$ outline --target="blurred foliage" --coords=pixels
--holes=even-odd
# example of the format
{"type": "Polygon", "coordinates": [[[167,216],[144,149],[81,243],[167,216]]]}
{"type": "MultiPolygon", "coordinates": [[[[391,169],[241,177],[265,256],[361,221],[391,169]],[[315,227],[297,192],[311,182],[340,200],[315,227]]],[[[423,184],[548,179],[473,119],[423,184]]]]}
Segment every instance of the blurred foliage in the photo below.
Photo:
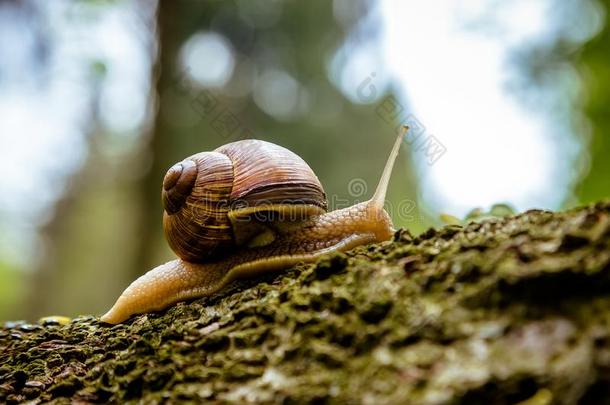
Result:
{"type": "Polygon", "coordinates": [[[577,187],[577,192],[581,202],[590,202],[609,197],[610,193],[610,116],[609,112],[610,100],[610,60],[609,56],[610,44],[610,25],[607,20],[610,12],[610,0],[599,0],[605,11],[606,20],[603,30],[594,38],[585,45],[580,56],[581,68],[584,78],[586,93],[585,113],[591,121],[591,128],[592,136],[589,149],[591,156],[588,173],[577,187]]]}
{"type": "Polygon", "coordinates": [[[23,299],[25,295],[26,287],[26,278],[23,272],[10,268],[0,262],[0,320],[8,319],[16,317],[21,317],[25,316],[23,299]]]}

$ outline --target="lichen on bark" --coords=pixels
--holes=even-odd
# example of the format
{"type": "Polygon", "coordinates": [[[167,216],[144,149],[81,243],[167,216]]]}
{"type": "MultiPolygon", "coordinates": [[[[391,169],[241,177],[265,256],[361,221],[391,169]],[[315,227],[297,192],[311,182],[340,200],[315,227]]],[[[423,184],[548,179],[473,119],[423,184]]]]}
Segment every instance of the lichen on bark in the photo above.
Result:
{"type": "Polygon", "coordinates": [[[8,402],[163,402],[198,401],[282,403],[322,402],[335,403],[517,403],[603,403],[610,395],[610,203],[605,202],[561,213],[535,210],[507,218],[493,218],[460,226],[452,225],[414,237],[407,231],[398,231],[391,242],[361,247],[344,254],[333,254],[315,264],[303,265],[267,277],[236,283],[218,295],[175,306],[163,312],[137,316],[117,326],[102,325],[94,316],[75,318],[69,324],[8,322],[0,331],[0,402],[8,402]]]}

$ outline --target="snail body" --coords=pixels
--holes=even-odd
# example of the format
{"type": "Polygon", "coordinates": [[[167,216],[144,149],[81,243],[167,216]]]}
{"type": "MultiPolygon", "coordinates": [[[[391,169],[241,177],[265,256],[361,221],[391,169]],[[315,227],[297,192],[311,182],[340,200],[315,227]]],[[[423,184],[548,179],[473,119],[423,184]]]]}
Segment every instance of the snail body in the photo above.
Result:
{"type": "Polygon", "coordinates": [[[235,280],[287,268],[301,262],[310,262],[330,252],[345,251],[360,245],[388,240],[394,232],[391,220],[383,206],[390,175],[403,137],[408,128],[404,127],[393,148],[374,196],[369,201],[326,213],[326,197],[319,180],[302,159],[286,149],[264,141],[248,140],[225,145],[212,152],[197,154],[170,168],[164,180],[162,195],[164,207],[164,229],[168,242],[179,258],[156,267],[135,280],[121,295],[111,309],[101,317],[101,321],[114,324],[122,322],[135,314],[160,310],[180,301],[211,295],[235,280]]]}

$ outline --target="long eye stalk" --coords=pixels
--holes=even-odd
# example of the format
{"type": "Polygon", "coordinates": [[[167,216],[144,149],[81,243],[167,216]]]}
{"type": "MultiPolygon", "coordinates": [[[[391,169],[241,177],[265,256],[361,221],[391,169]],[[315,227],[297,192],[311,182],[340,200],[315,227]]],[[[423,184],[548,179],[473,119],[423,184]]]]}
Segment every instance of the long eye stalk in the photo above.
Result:
{"type": "Polygon", "coordinates": [[[379,210],[383,209],[386,194],[393,167],[399,151],[403,139],[410,127],[403,125],[391,151],[376,190],[370,201],[370,203],[374,209],[379,210]]]}

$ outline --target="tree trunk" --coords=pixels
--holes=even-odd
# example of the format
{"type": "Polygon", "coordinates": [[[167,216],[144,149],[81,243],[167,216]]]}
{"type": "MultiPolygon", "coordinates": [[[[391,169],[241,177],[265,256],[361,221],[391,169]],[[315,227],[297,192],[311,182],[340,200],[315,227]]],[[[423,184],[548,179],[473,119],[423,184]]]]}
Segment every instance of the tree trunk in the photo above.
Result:
{"type": "Polygon", "coordinates": [[[414,239],[407,231],[399,231],[390,242],[356,248],[347,254],[333,254],[315,264],[299,266],[266,278],[239,282],[215,296],[175,306],[164,312],[138,316],[118,326],[103,325],[94,317],[81,317],[63,325],[51,320],[40,324],[8,323],[0,331],[0,401],[116,402],[143,399],[146,403],[192,401],[295,403],[316,401],[335,403],[519,403],[604,403],[610,395],[610,205],[606,202],[561,213],[533,210],[520,215],[428,231],[414,239]]]}

